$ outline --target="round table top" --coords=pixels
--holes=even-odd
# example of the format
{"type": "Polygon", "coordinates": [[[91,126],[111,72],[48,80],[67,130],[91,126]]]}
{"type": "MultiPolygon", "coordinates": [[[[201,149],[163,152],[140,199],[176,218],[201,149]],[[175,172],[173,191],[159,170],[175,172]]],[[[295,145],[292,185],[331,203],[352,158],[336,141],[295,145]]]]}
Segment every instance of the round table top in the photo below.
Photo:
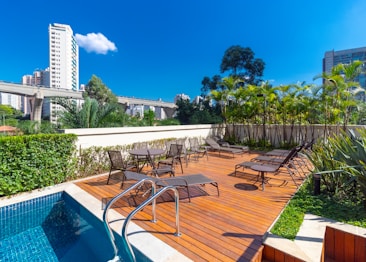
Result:
{"type": "Polygon", "coordinates": [[[274,166],[264,165],[254,165],[250,167],[252,169],[256,171],[263,172],[275,172],[278,168],[274,166]]]}
{"type": "Polygon", "coordinates": [[[138,156],[147,156],[148,154],[147,150],[149,150],[151,156],[152,155],[160,155],[165,153],[165,150],[156,148],[150,148],[152,149],[133,149],[129,151],[130,154],[138,156]]]}

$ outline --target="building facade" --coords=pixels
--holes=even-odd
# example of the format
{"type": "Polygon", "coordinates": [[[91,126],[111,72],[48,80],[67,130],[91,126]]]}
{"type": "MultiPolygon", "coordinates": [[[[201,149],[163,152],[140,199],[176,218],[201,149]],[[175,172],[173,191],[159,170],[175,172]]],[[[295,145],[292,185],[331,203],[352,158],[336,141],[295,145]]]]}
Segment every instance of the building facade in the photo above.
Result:
{"type": "MultiPolygon", "coordinates": [[[[49,25],[49,58],[50,88],[70,89],[69,90],[79,91],[79,48],[76,40],[73,34],[73,31],[69,25],[55,23],[49,25]]],[[[57,124],[58,113],[63,109],[58,105],[51,102],[47,99],[45,99],[45,103],[43,109],[45,116],[49,115],[51,123],[57,124]]]]}
{"type": "Polygon", "coordinates": [[[73,90],[78,91],[79,83],[79,48],[70,26],[68,25],[54,23],[49,25],[49,56],[50,78],[50,88],[58,88],[69,89],[73,90]]]}
{"type": "Polygon", "coordinates": [[[323,60],[323,72],[330,73],[333,66],[335,66],[342,63],[343,64],[349,64],[357,60],[364,62],[363,69],[362,67],[363,73],[362,75],[361,73],[355,81],[359,82],[361,87],[365,89],[366,89],[366,53],[366,47],[362,47],[360,48],[356,48],[337,51],[332,50],[330,51],[325,52],[323,60]]]}

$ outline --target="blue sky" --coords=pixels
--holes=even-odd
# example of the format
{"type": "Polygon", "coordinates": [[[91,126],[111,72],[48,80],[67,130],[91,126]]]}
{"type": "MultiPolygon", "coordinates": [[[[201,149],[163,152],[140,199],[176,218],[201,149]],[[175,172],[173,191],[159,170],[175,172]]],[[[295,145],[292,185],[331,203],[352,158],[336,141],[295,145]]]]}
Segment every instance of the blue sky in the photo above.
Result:
{"type": "Polygon", "coordinates": [[[99,77],[116,95],[152,99],[162,99],[171,103],[177,93],[185,93],[192,98],[200,94],[201,82],[204,76],[212,76],[220,73],[220,63],[226,49],[233,45],[252,48],[256,58],[262,58],[266,64],[263,78],[270,81],[275,85],[295,83],[299,81],[313,82],[313,77],[322,72],[322,60],[325,51],[346,49],[366,46],[366,0],[360,0],[298,0],[294,1],[286,0],[271,1],[265,0],[248,1],[242,0],[186,0],[182,1],[166,0],[140,0],[128,1],[118,0],[90,1],[72,0],[54,1],[2,0],[0,21],[1,28],[0,55],[0,80],[18,82],[24,74],[32,74],[34,70],[48,68],[48,26],[52,23],[61,23],[70,25],[80,44],[80,83],[87,83],[93,74],[99,77]]]}

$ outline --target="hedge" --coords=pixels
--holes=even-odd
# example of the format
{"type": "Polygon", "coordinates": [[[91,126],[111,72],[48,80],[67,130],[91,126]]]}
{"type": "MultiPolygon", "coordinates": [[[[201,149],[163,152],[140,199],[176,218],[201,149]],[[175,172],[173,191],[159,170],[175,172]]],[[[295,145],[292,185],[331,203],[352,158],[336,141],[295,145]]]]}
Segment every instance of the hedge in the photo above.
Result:
{"type": "Polygon", "coordinates": [[[0,137],[0,196],[6,196],[49,186],[64,182],[72,179],[76,177],[77,165],[76,148],[75,143],[77,136],[73,134],[36,134],[38,135],[18,136],[6,136],[0,137]]]}

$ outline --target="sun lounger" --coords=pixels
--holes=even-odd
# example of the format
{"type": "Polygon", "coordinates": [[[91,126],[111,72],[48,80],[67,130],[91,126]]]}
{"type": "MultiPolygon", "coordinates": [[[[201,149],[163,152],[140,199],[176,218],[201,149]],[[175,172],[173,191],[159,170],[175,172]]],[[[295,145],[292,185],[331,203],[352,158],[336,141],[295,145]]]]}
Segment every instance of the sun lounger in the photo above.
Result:
{"type": "Polygon", "coordinates": [[[225,147],[240,149],[246,152],[249,151],[249,147],[248,146],[240,145],[233,145],[226,141],[222,140],[221,139],[217,137],[213,137],[213,140],[217,142],[220,146],[225,147]]]}
{"type": "Polygon", "coordinates": [[[236,176],[237,169],[242,168],[248,168],[259,172],[260,174],[261,179],[262,183],[262,189],[264,188],[264,184],[266,181],[264,174],[268,172],[272,173],[276,173],[281,169],[279,168],[285,167],[287,170],[293,181],[298,188],[298,185],[295,180],[294,177],[294,172],[291,170],[296,167],[293,165],[292,160],[296,155],[299,150],[300,147],[296,147],[292,149],[291,149],[289,153],[282,159],[276,163],[274,162],[270,163],[254,161],[248,161],[240,163],[236,165],[235,166],[234,175],[236,176]]]}
{"type": "Polygon", "coordinates": [[[222,152],[229,153],[230,153],[233,155],[233,159],[234,158],[236,154],[243,154],[248,150],[243,150],[243,148],[235,148],[220,146],[214,139],[210,138],[206,138],[206,142],[209,146],[209,149],[213,150],[211,151],[215,151],[219,152],[219,156],[220,156],[222,152]]]}
{"type": "Polygon", "coordinates": [[[217,182],[201,174],[186,175],[168,178],[163,178],[153,177],[138,173],[130,171],[126,171],[124,174],[124,180],[134,180],[139,181],[148,178],[154,182],[158,186],[169,186],[182,187],[186,189],[190,203],[191,199],[189,188],[191,186],[203,186],[207,184],[210,184],[217,188],[217,193],[219,197],[219,188],[217,182]]]}

